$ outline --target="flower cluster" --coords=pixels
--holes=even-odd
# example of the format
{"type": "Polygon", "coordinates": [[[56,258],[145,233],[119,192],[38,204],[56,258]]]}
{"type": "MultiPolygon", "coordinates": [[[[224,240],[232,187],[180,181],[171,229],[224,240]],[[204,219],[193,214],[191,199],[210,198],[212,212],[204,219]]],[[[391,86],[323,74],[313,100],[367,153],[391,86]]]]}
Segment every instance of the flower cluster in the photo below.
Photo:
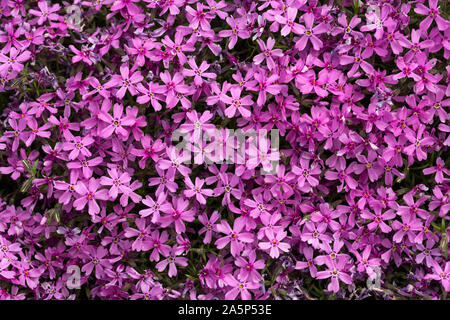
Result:
{"type": "Polygon", "coordinates": [[[450,26],[447,1],[429,0],[308,1],[302,0],[120,0],[28,1],[0,0],[0,299],[314,299],[323,298],[362,299],[369,296],[385,299],[400,297],[441,300],[450,290],[450,267],[448,241],[450,236],[449,95],[450,26]],[[218,161],[217,153],[238,154],[236,129],[239,133],[269,131],[278,133],[278,148],[269,145],[269,138],[248,138],[249,151],[218,161]],[[180,149],[177,133],[188,134],[187,145],[180,149]]]}

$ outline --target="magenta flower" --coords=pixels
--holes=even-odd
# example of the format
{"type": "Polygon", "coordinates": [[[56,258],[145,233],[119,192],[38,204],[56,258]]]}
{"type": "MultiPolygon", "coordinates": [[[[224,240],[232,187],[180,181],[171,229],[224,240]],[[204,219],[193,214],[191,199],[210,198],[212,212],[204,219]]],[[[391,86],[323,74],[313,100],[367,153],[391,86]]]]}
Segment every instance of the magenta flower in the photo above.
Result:
{"type": "Polygon", "coordinates": [[[105,273],[105,269],[109,269],[112,267],[110,259],[104,257],[108,255],[107,250],[101,246],[96,248],[93,246],[87,246],[85,253],[86,257],[88,261],[81,269],[88,277],[92,272],[95,268],[95,274],[96,278],[101,279],[105,273]]]}
{"type": "Polygon", "coordinates": [[[175,247],[173,247],[167,258],[157,263],[155,267],[156,267],[159,272],[161,272],[165,270],[167,266],[169,266],[168,273],[168,277],[172,277],[177,275],[177,269],[176,265],[182,266],[184,267],[188,265],[188,259],[184,257],[181,257],[177,256],[175,247]]]}
{"type": "Polygon", "coordinates": [[[72,58],[72,63],[76,63],[80,61],[82,61],[88,64],[88,65],[92,65],[94,60],[93,57],[91,50],[90,50],[86,48],[82,48],[81,50],[78,50],[75,46],[71,45],[69,47],[74,54],[75,52],[75,54],[72,58]]]}
{"type": "Polygon", "coordinates": [[[292,166],[292,172],[299,178],[297,179],[298,187],[302,190],[309,190],[310,187],[314,187],[318,185],[319,181],[317,175],[319,175],[322,171],[318,165],[314,163],[310,167],[309,160],[304,158],[300,158],[300,167],[296,166],[292,166]]]}
{"type": "Polygon", "coordinates": [[[137,66],[141,67],[144,66],[145,62],[145,58],[151,59],[151,51],[156,47],[156,43],[150,39],[144,41],[138,38],[134,38],[131,40],[133,47],[129,47],[125,45],[125,47],[130,54],[136,56],[136,62],[137,66]]]}
{"type": "Polygon", "coordinates": [[[272,230],[268,230],[268,234],[267,239],[268,237],[269,242],[259,242],[258,246],[263,250],[270,250],[269,255],[273,258],[278,258],[280,254],[280,251],[284,252],[288,252],[290,246],[287,242],[282,242],[283,239],[286,238],[287,234],[285,231],[279,231],[275,234],[272,230]]]}
{"type": "Polygon", "coordinates": [[[142,144],[143,149],[132,148],[131,153],[138,157],[143,157],[138,163],[140,168],[145,169],[146,161],[150,158],[155,162],[159,160],[159,153],[164,149],[164,145],[160,139],[153,141],[149,135],[144,135],[140,140],[141,146],[142,144]]]}
{"type": "Polygon", "coordinates": [[[169,156],[170,161],[165,159],[160,159],[157,163],[158,167],[163,170],[168,170],[169,175],[172,176],[174,175],[176,171],[180,172],[183,176],[187,176],[191,173],[191,169],[181,163],[185,163],[189,158],[190,160],[190,155],[182,149],[178,150],[175,146],[171,146],[167,148],[167,153],[169,156]]]}
{"type": "Polygon", "coordinates": [[[241,300],[251,300],[251,295],[249,290],[260,288],[260,284],[256,282],[244,281],[236,279],[232,274],[227,274],[224,280],[226,284],[233,288],[225,294],[225,300],[233,300],[240,294],[241,300]]]}
{"type": "Polygon", "coordinates": [[[5,76],[8,72],[11,69],[17,72],[21,72],[24,68],[24,63],[30,59],[31,55],[30,51],[21,52],[14,47],[13,46],[9,52],[9,57],[2,53],[0,53],[0,75],[5,76]]]}
{"type": "Polygon", "coordinates": [[[434,260],[432,260],[433,268],[434,273],[429,274],[425,275],[424,279],[426,280],[430,279],[440,281],[445,290],[445,291],[450,292],[450,262],[446,262],[443,270],[440,265],[434,260]]]}
{"type": "Polygon", "coordinates": [[[94,139],[92,137],[86,136],[88,137],[83,137],[75,136],[72,140],[71,142],[65,142],[63,145],[63,150],[66,151],[70,151],[69,156],[69,160],[73,160],[77,158],[81,155],[85,157],[89,157],[92,155],[88,148],[87,147],[94,143],[94,139]]]}
{"type": "Polygon", "coordinates": [[[427,16],[421,21],[420,26],[420,30],[428,30],[432,22],[435,20],[439,30],[445,30],[448,25],[448,21],[447,21],[439,15],[438,2],[437,0],[428,0],[429,7],[427,7],[422,3],[418,3],[414,11],[418,14],[427,16]]]}
{"type": "Polygon", "coordinates": [[[422,148],[425,146],[433,144],[433,139],[428,135],[424,136],[425,126],[420,125],[416,133],[411,130],[407,130],[405,136],[411,144],[405,147],[403,151],[407,154],[411,156],[416,156],[419,161],[425,160],[427,158],[427,154],[422,148]]]}
{"type": "Polygon", "coordinates": [[[24,259],[22,259],[24,260],[17,263],[18,275],[16,275],[17,281],[21,286],[26,286],[31,289],[36,289],[36,288],[39,284],[39,277],[42,275],[43,271],[39,268],[33,268],[31,264],[24,259]]]}
{"type": "Polygon", "coordinates": [[[186,54],[185,56],[184,52],[191,52],[195,50],[195,49],[191,42],[184,42],[183,39],[184,36],[182,32],[175,32],[174,41],[173,41],[167,36],[164,37],[161,42],[173,51],[175,52],[175,54],[178,58],[181,65],[184,65],[187,61],[186,54]]]}
{"type": "Polygon", "coordinates": [[[179,73],[175,73],[172,77],[168,71],[164,71],[166,72],[160,74],[160,79],[164,82],[166,89],[165,94],[166,92],[166,98],[165,100],[167,109],[172,109],[177,103],[177,95],[187,94],[189,91],[188,86],[184,84],[183,76],[179,73]]]}
{"type": "Polygon", "coordinates": [[[313,257],[314,250],[310,247],[308,246],[304,246],[303,249],[303,254],[307,261],[297,261],[295,267],[295,269],[300,270],[307,268],[308,268],[310,273],[311,277],[315,278],[317,273],[317,268],[315,264],[315,260],[313,257]]]}
{"type": "Polygon", "coordinates": [[[158,185],[158,187],[155,193],[157,197],[167,189],[167,190],[171,192],[175,192],[176,191],[178,187],[177,183],[174,182],[174,176],[168,172],[166,173],[165,174],[163,170],[156,167],[156,171],[157,171],[159,177],[155,178],[149,178],[149,186],[153,186],[158,185]]]}
{"type": "Polygon", "coordinates": [[[94,178],[90,178],[88,182],[80,181],[74,186],[75,191],[78,193],[78,197],[73,204],[76,210],[83,210],[87,203],[88,205],[88,211],[90,215],[95,215],[100,212],[100,208],[96,200],[103,200],[105,201],[109,199],[108,195],[108,191],[105,189],[98,190],[100,186],[99,180],[94,178]]]}
{"type": "Polygon", "coordinates": [[[149,207],[148,209],[144,209],[139,212],[139,213],[143,218],[148,216],[151,215],[152,217],[152,223],[156,223],[159,222],[160,218],[160,211],[163,209],[167,210],[170,208],[170,204],[168,204],[166,199],[167,197],[165,193],[161,192],[157,197],[157,199],[155,202],[148,194],[142,201],[142,203],[149,207]]]}
{"type": "Polygon", "coordinates": [[[196,199],[199,203],[204,204],[206,204],[206,200],[205,196],[209,197],[213,196],[213,190],[211,189],[204,189],[202,188],[204,184],[204,179],[199,179],[201,178],[196,177],[195,182],[195,186],[192,182],[190,178],[186,177],[185,178],[185,183],[188,189],[184,190],[184,195],[189,198],[194,197],[194,195],[196,199]]]}
{"type": "Polygon", "coordinates": [[[305,28],[301,24],[300,26],[302,30],[299,30],[302,35],[298,41],[296,42],[295,47],[298,51],[304,50],[309,40],[315,50],[320,50],[323,45],[323,42],[317,36],[328,31],[325,24],[321,23],[313,28],[314,21],[315,19],[313,13],[307,13],[302,16],[305,23],[305,28]]]}
{"type": "Polygon", "coordinates": [[[388,226],[385,222],[386,220],[390,220],[396,217],[396,213],[391,209],[388,210],[383,213],[382,212],[381,213],[382,209],[380,206],[374,206],[373,209],[375,213],[365,210],[362,212],[361,217],[365,219],[371,220],[373,221],[367,225],[368,229],[372,231],[379,227],[380,229],[383,233],[387,233],[391,231],[392,230],[390,226],[388,226]]]}
{"type": "Polygon", "coordinates": [[[116,11],[118,11],[124,8],[126,8],[128,12],[131,16],[135,15],[141,12],[141,11],[138,6],[133,3],[134,2],[139,2],[139,0],[115,0],[111,8],[111,10],[116,11]]]}
{"type": "MultiPolygon", "coordinates": [[[[279,77],[275,74],[268,77],[264,72],[258,72],[254,74],[255,80],[248,83],[248,90],[257,91],[258,93],[257,106],[261,106],[265,104],[267,97],[267,93],[274,95],[280,94],[281,86],[276,83],[279,77]]],[[[231,91],[231,92],[233,96],[233,91],[231,91]]]]}
{"type": "Polygon", "coordinates": [[[336,262],[330,263],[326,260],[326,264],[329,270],[317,272],[316,278],[321,279],[332,278],[328,286],[328,290],[337,293],[340,288],[339,284],[339,280],[349,285],[353,283],[351,276],[345,272],[346,268],[347,259],[338,259],[336,262]]]}
{"type": "Polygon", "coordinates": [[[148,87],[145,87],[142,83],[138,83],[136,87],[136,88],[139,92],[143,94],[138,97],[137,97],[136,101],[140,104],[145,104],[149,102],[149,100],[151,104],[155,111],[160,111],[162,108],[161,104],[158,102],[163,100],[162,95],[165,91],[164,87],[152,82],[148,82],[148,87]]]}
{"type": "Polygon", "coordinates": [[[80,176],[80,172],[82,173],[84,178],[88,179],[92,176],[94,169],[104,161],[101,157],[95,157],[97,158],[89,159],[90,160],[84,159],[76,161],[68,162],[67,165],[68,168],[71,169],[71,181],[73,176],[73,180],[78,180],[79,176],[80,176]]]}
{"type": "Polygon", "coordinates": [[[170,255],[170,253],[171,249],[169,245],[164,244],[169,239],[168,235],[166,231],[162,231],[160,235],[159,230],[155,230],[149,235],[148,236],[148,240],[147,242],[148,246],[152,251],[151,255],[150,256],[150,261],[159,261],[160,259],[160,254],[166,257],[170,255]]]}
{"type": "Polygon", "coordinates": [[[209,8],[201,3],[197,3],[196,6],[196,10],[187,5],[185,9],[187,13],[187,17],[190,23],[190,27],[193,29],[199,29],[199,27],[204,31],[208,31],[211,29],[210,25],[210,21],[212,17],[205,11],[209,8]]]}
{"type": "Polygon", "coordinates": [[[101,132],[101,136],[105,138],[110,137],[114,133],[121,136],[123,139],[127,139],[129,132],[123,127],[133,125],[135,119],[123,115],[123,105],[119,104],[115,104],[113,110],[113,117],[105,110],[98,115],[99,119],[100,119],[108,124],[101,132]]]}
{"type": "Polygon", "coordinates": [[[116,199],[119,193],[126,193],[124,194],[130,193],[131,189],[127,186],[131,180],[131,178],[127,172],[119,172],[115,169],[108,169],[108,173],[109,177],[104,176],[100,178],[100,184],[106,186],[110,186],[110,189],[108,193],[110,199],[116,199]]]}
{"type": "Polygon", "coordinates": [[[189,59],[188,63],[191,68],[192,69],[183,69],[183,75],[186,76],[190,77],[194,77],[194,84],[198,86],[202,85],[203,81],[204,82],[203,78],[214,79],[216,79],[216,74],[207,72],[204,71],[208,70],[208,69],[210,65],[205,61],[202,62],[200,66],[197,66],[197,65],[194,59],[189,59]]]}
{"type": "Polygon", "coordinates": [[[228,38],[229,40],[228,45],[228,49],[233,49],[237,42],[238,38],[245,39],[249,38],[250,37],[250,33],[245,29],[240,20],[237,20],[232,17],[227,17],[226,20],[227,24],[231,27],[231,30],[222,30],[219,32],[219,36],[223,38],[228,38]]]}
{"type": "Polygon", "coordinates": [[[283,27],[280,32],[280,33],[283,37],[286,36],[292,32],[296,34],[302,34],[304,31],[304,27],[301,25],[295,22],[297,16],[298,10],[297,8],[292,7],[288,7],[286,11],[284,12],[285,16],[279,15],[275,16],[276,21],[282,25],[283,25],[283,27]]]}
{"type": "Polygon", "coordinates": [[[372,251],[372,247],[371,245],[367,245],[361,255],[358,251],[353,251],[353,253],[357,259],[358,262],[357,269],[360,272],[364,272],[366,273],[371,277],[377,276],[376,275],[374,268],[380,266],[381,259],[377,258],[370,258],[371,253],[372,251]]]}
{"type": "Polygon", "coordinates": [[[37,3],[40,10],[40,11],[35,10],[30,8],[29,13],[30,13],[40,18],[38,19],[37,24],[42,25],[45,21],[50,20],[57,20],[60,16],[54,12],[57,12],[60,8],[60,4],[56,4],[52,5],[49,9],[47,1],[41,1],[37,3]]]}
{"type": "Polygon", "coordinates": [[[256,270],[261,270],[266,266],[263,259],[256,260],[256,252],[251,250],[248,254],[247,259],[243,257],[236,257],[235,264],[240,268],[239,279],[242,279],[243,281],[247,281],[256,283],[262,281],[262,275],[256,270]]]}
{"type": "Polygon", "coordinates": [[[327,243],[331,241],[332,239],[329,235],[325,233],[325,232],[327,228],[327,224],[325,223],[321,223],[316,226],[316,224],[310,221],[309,221],[305,223],[304,227],[303,232],[301,236],[302,241],[305,241],[312,245],[313,247],[317,249],[321,247],[322,242],[326,242],[327,243]]]}
{"type": "Polygon", "coordinates": [[[205,236],[202,242],[206,244],[211,242],[212,236],[212,231],[217,232],[217,224],[214,223],[219,219],[219,216],[218,211],[214,211],[210,217],[208,219],[208,217],[205,212],[204,214],[198,216],[199,221],[203,224],[204,228],[203,226],[198,232],[199,235],[205,233],[205,236]]]}
{"type": "Polygon", "coordinates": [[[229,243],[231,243],[230,248],[231,254],[235,257],[240,254],[243,249],[243,243],[249,243],[253,242],[253,236],[251,233],[241,232],[244,226],[243,222],[235,220],[233,230],[230,226],[227,221],[222,221],[217,227],[218,232],[226,234],[227,235],[216,240],[215,244],[218,249],[222,249],[229,243]]]}
{"type": "Polygon", "coordinates": [[[450,175],[450,170],[449,170],[445,167],[445,163],[439,156],[436,160],[436,166],[434,167],[425,168],[423,171],[424,176],[425,175],[429,175],[433,173],[437,173],[435,175],[435,181],[438,183],[443,183],[444,181],[444,177],[443,173],[447,174],[445,175],[450,175]]]}
{"type": "Polygon", "coordinates": [[[401,217],[402,222],[395,220],[392,225],[392,229],[397,230],[393,237],[393,242],[400,243],[405,235],[407,236],[409,241],[414,242],[415,238],[415,232],[421,230],[422,224],[420,220],[415,218],[415,215],[408,213],[403,213],[401,217]]]}
{"type": "Polygon", "coordinates": [[[242,89],[238,87],[232,87],[230,90],[231,94],[231,98],[225,94],[222,101],[229,105],[225,111],[225,115],[230,118],[234,117],[237,110],[244,117],[250,117],[251,113],[246,107],[252,105],[253,103],[250,95],[247,95],[241,98],[242,89]]]}
{"type": "Polygon", "coordinates": [[[163,227],[167,227],[173,223],[175,225],[175,229],[178,235],[186,231],[186,227],[184,222],[190,222],[194,221],[195,213],[193,209],[188,210],[189,202],[181,197],[174,197],[170,206],[166,206],[160,209],[167,215],[162,216],[160,220],[160,225],[163,227]]]}
{"type": "Polygon", "coordinates": [[[108,82],[104,84],[104,89],[108,89],[116,87],[120,87],[118,91],[115,94],[118,99],[122,99],[128,90],[132,96],[137,95],[136,85],[143,80],[143,76],[141,75],[140,71],[133,72],[133,67],[130,74],[129,67],[124,63],[120,68],[120,75],[113,75],[111,79],[108,82]]]}
{"type": "Polygon", "coordinates": [[[338,180],[342,183],[341,184],[338,188],[338,192],[339,192],[343,189],[344,185],[345,182],[346,185],[346,189],[351,188],[349,189],[354,189],[356,188],[358,184],[356,181],[350,174],[354,172],[354,168],[350,167],[346,168],[345,166],[345,162],[343,161],[337,161],[337,164],[336,169],[339,171],[331,171],[329,170],[325,172],[325,178],[328,180],[338,180]]]}
{"type": "Polygon", "coordinates": [[[426,246],[421,245],[423,244],[418,244],[417,246],[420,251],[420,253],[416,256],[415,261],[420,264],[425,260],[427,267],[432,268],[433,268],[433,264],[434,258],[441,255],[440,250],[439,248],[434,248],[435,243],[433,239],[429,239],[426,244],[426,246]]]}
{"type": "Polygon", "coordinates": [[[275,65],[274,58],[278,58],[284,55],[281,49],[273,49],[273,48],[275,44],[275,40],[272,38],[268,38],[267,42],[267,46],[262,40],[257,40],[259,46],[262,53],[259,54],[255,56],[253,60],[257,65],[261,64],[265,59],[267,64],[267,65],[270,70],[274,69],[275,65]]]}

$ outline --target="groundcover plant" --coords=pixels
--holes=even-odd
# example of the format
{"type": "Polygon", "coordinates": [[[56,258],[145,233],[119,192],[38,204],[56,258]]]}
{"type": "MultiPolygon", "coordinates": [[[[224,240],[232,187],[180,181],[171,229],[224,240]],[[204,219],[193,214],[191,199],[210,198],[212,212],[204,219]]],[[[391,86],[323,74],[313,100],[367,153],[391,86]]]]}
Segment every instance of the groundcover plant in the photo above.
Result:
{"type": "Polygon", "coordinates": [[[450,290],[449,225],[449,87],[450,30],[448,1],[218,0],[144,0],[48,1],[0,0],[0,299],[446,299],[450,290]]]}

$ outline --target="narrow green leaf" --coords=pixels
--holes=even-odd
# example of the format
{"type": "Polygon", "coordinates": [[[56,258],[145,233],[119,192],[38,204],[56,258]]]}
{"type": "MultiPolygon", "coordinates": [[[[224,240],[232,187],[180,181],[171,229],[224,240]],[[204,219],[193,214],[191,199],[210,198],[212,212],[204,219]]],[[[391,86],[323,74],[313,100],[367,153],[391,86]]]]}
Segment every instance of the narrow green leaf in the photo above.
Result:
{"type": "Polygon", "coordinates": [[[23,183],[23,184],[20,189],[21,192],[24,193],[28,191],[31,187],[33,179],[32,177],[28,179],[23,183]]]}

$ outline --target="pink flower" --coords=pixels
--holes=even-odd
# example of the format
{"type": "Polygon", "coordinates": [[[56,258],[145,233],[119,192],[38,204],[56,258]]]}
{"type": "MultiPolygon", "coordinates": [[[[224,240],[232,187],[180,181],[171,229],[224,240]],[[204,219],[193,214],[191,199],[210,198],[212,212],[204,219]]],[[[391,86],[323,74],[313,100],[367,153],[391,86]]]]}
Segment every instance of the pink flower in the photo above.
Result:
{"type": "Polygon", "coordinates": [[[174,175],[176,171],[180,172],[185,177],[191,173],[191,169],[181,163],[186,163],[189,158],[190,160],[190,155],[182,149],[178,150],[175,146],[171,146],[167,148],[167,153],[170,160],[160,159],[157,164],[160,169],[164,170],[168,170],[170,176],[174,175]]]}
{"type": "Polygon", "coordinates": [[[236,110],[244,117],[250,117],[251,113],[245,106],[249,106],[253,104],[253,102],[250,95],[246,95],[245,97],[241,98],[242,89],[238,87],[233,87],[230,89],[231,95],[231,99],[228,95],[223,96],[223,101],[231,106],[227,107],[225,111],[225,115],[230,118],[234,117],[236,110]]]}
{"type": "Polygon", "coordinates": [[[161,227],[167,227],[173,223],[175,225],[175,229],[178,235],[186,231],[186,227],[184,222],[190,222],[194,221],[195,213],[193,209],[188,210],[189,202],[181,197],[173,197],[172,204],[160,209],[167,214],[160,218],[160,223],[161,227]]]}
{"type": "Polygon", "coordinates": [[[332,278],[328,286],[328,290],[337,293],[340,287],[339,284],[339,280],[349,285],[353,283],[351,276],[345,272],[345,266],[348,260],[349,259],[337,259],[337,261],[332,263],[326,261],[327,266],[329,269],[325,271],[321,271],[317,272],[316,278],[321,279],[332,278]]]}
{"type": "Polygon", "coordinates": [[[269,255],[273,258],[278,258],[280,254],[280,251],[284,252],[288,252],[288,251],[290,247],[289,243],[281,242],[287,236],[287,232],[283,231],[278,231],[275,235],[274,231],[269,229],[267,239],[268,237],[269,242],[259,242],[258,246],[263,250],[270,250],[270,251],[269,255]]]}
{"type": "Polygon", "coordinates": [[[25,51],[21,53],[21,52],[14,47],[12,47],[9,53],[9,57],[2,53],[0,53],[0,75],[5,76],[8,72],[11,69],[17,72],[21,72],[24,67],[23,63],[30,59],[31,55],[30,51],[25,51]]]}
{"type": "Polygon", "coordinates": [[[157,263],[155,267],[157,268],[158,272],[161,272],[165,270],[168,265],[169,267],[168,274],[169,278],[177,275],[177,269],[176,265],[182,266],[184,267],[188,265],[188,259],[184,257],[181,257],[177,256],[176,249],[177,248],[173,247],[167,258],[157,263]]]}
{"type": "Polygon", "coordinates": [[[108,194],[111,200],[116,199],[119,193],[128,193],[132,190],[127,186],[130,182],[131,178],[127,172],[119,172],[115,169],[107,169],[109,177],[104,176],[100,178],[100,184],[106,186],[111,186],[108,194]]]}
{"type": "Polygon", "coordinates": [[[167,201],[166,199],[167,197],[165,193],[161,192],[157,197],[157,199],[155,202],[148,194],[142,201],[142,203],[149,207],[148,209],[144,209],[139,212],[139,213],[143,218],[148,216],[151,215],[152,219],[151,218],[152,223],[158,223],[160,219],[160,211],[168,210],[170,209],[170,205],[167,201]]]}
{"type": "Polygon", "coordinates": [[[231,274],[227,274],[224,280],[226,284],[233,288],[225,294],[225,300],[234,300],[240,294],[242,300],[251,300],[251,295],[248,289],[252,290],[257,289],[261,286],[258,282],[244,281],[237,279],[231,274]]]}
{"type": "Polygon", "coordinates": [[[154,230],[148,237],[148,246],[152,251],[150,257],[150,261],[159,261],[160,259],[160,254],[166,257],[170,255],[170,253],[171,249],[169,245],[164,244],[168,239],[169,238],[168,234],[165,230],[160,233],[158,230],[154,230]]]}
{"type": "MultiPolygon", "coordinates": [[[[280,33],[283,37],[293,32],[297,34],[302,34],[304,31],[304,27],[301,25],[295,22],[298,11],[298,9],[293,7],[288,7],[286,11],[284,12],[285,16],[278,15],[275,17],[276,21],[280,23],[283,27],[280,33]]],[[[303,1],[301,2],[305,2],[307,1],[303,1]]]]}
{"type": "Polygon", "coordinates": [[[198,9],[196,10],[195,10],[189,6],[186,6],[185,9],[187,13],[187,17],[190,23],[190,27],[194,29],[198,29],[199,27],[204,31],[208,31],[211,29],[210,24],[211,16],[206,12],[205,12],[208,7],[207,7],[201,3],[197,3],[196,8],[198,9]]]}
{"type": "Polygon", "coordinates": [[[109,253],[106,249],[101,246],[97,247],[91,246],[87,246],[85,253],[87,257],[89,262],[86,263],[81,269],[88,277],[92,272],[95,268],[95,278],[100,279],[105,275],[105,269],[109,269],[112,267],[110,259],[104,257],[109,253]]]}
{"type": "Polygon", "coordinates": [[[163,100],[163,99],[162,95],[165,91],[164,87],[152,82],[148,82],[148,87],[145,87],[142,83],[138,83],[136,87],[139,92],[143,94],[143,95],[138,96],[136,101],[140,104],[145,104],[150,101],[151,104],[155,111],[160,111],[162,108],[161,104],[158,102],[163,100]]]}
{"type": "Polygon", "coordinates": [[[303,34],[300,38],[295,44],[295,48],[300,51],[306,47],[308,40],[310,41],[312,45],[315,50],[320,50],[324,43],[316,36],[318,35],[327,32],[326,24],[321,23],[313,28],[314,20],[314,15],[311,13],[307,13],[302,16],[305,23],[305,28],[300,24],[301,29],[299,33],[303,34]]]}
{"type": "Polygon", "coordinates": [[[449,170],[445,167],[445,163],[439,156],[436,161],[437,166],[433,167],[426,168],[422,171],[424,175],[429,175],[433,173],[437,173],[435,175],[435,181],[438,183],[443,183],[444,181],[444,177],[443,173],[447,174],[445,175],[450,175],[450,170],[449,170]]]}
{"type": "Polygon", "coordinates": [[[135,222],[137,229],[129,227],[124,230],[125,231],[124,236],[128,238],[137,237],[131,246],[132,250],[141,251],[147,251],[151,249],[151,243],[147,240],[150,233],[151,228],[150,224],[146,225],[146,219],[136,219],[135,222]]]}
{"type": "Polygon", "coordinates": [[[133,125],[135,120],[133,118],[123,115],[123,105],[116,103],[113,109],[113,117],[106,110],[102,110],[98,116],[100,120],[104,121],[107,125],[101,132],[101,136],[104,138],[108,138],[114,133],[121,136],[125,141],[129,133],[124,127],[133,125]]]}
{"type": "Polygon", "coordinates": [[[440,265],[434,260],[432,260],[433,268],[434,273],[429,274],[425,275],[424,280],[430,279],[440,281],[445,290],[445,291],[450,292],[450,261],[446,262],[443,270],[440,265]]]}
{"type": "Polygon", "coordinates": [[[195,185],[194,185],[189,177],[185,177],[185,183],[187,187],[187,188],[184,192],[185,196],[190,198],[195,196],[196,200],[201,204],[206,204],[206,200],[204,196],[209,197],[213,196],[213,190],[209,189],[202,189],[204,183],[204,179],[199,179],[201,178],[196,177],[195,181],[195,185]]]}
{"type": "Polygon", "coordinates": [[[83,210],[87,203],[90,215],[95,215],[100,212],[100,208],[96,200],[103,200],[105,201],[109,199],[108,195],[108,191],[106,189],[98,190],[100,186],[100,181],[94,178],[90,178],[88,182],[80,181],[74,186],[75,191],[78,193],[79,197],[75,200],[73,204],[76,210],[83,210]]]}
{"type": "Polygon", "coordinates": [[[99,157],[94,158],[89,160],[85,159],[80,159],[77,161],[68,162],[67,164],[67,168],[71,169],[71,180],[73,175],[74,180],[78,180],[81,171],[85,179],[90,179],[88,178],[92,177],[93,172],[93,168],[95,168],[103,162],[103,158],[99,157]]]}
{"type": "Polygon", "coordinates": [[[111,79],[105,85],[104,83],[104,88],[107,89],[116,87],[120,87],[118,91],[115,94],[118,99],[122,99],[127,91],[133,96],[137,94],[136,85],[143,80],[143,76],[141,75],[140,71],[133,72],[133,68],[130,73],[129,67],[124,63],[120,68],[120,75],[113,75],[111,79]]]}
{"type": "Polygon", "coordinates": [[[219,36],[223,38],[228,38],[229,40],[228,47],[229,49],[233,49],[237,42],[238,38],[245,39],[249,38],[250,37],[250,33],[244,28],[242,23],[241,20],[234,19],[233,17],[227,17],[226,20],[227,24],[231,27],[231,30],[222,30],[219,32],[219,36]]]}
{"type": "Polygon", "coordinates": [[[164,82],[166,89],[165,94],[166,92],[166,98],[165,100],[167,109],[172,109],[178,102],[177,95],[187,94],[189,92],[189,88],[186,84],[185,86],[183,77],[181,73],[175,73],[172,78],[170,73],[166,70],[165,72],[160,74],[160,79],[164,82]]]}
{"type": "Polygon", "coordinates": [[[45,21],[50,20],[57,20],[59,17],[59,15],[53,12],[57,12],[60,8],[60,4],[55,4],[49,8],[46,0],[43,1],[40,1],[37,3],[40,10],[41,11],[39,11],[32,9],[29,10],[29,13],[39,17],[38,21],[36,22],[40,25],[42,25],[45,21]]]}
{"type": "Polygon", "coordinates": [[[217,232],[217,224],[213,224],[218,220],[219,216],[217,209],[212,213],[211,217],[207,218],[209,217],[204,212],[202,215],[198,216],[198,220],[204,225],[198,232],[199,235],[205,233],[205,236],[202,242],[206,244],[211,242],[212,235],[212,231],[217,232]]]}
{"type": "Polygon", "coordinates": [[[259,54],[255,56],[253,60],[257,66],[258,65],[260,64],[265,60],[266,60],[268,68],[271,70],[273,70],[275,66],[274,57],[282,57],[283,53],[281,49],[273,49],[274,45],[275,45],[275,41],[273,38],[269,37],[267,41],[267,46],[265,45],[263,41],[258,39],[257,41],[262,53],[259,54]]]}
{"type": "Polygon", "coordinates": [[[243,248],[243,243],[249,243],[253,242],[253,235],[250,233],[241,232],[245,224],[236,220],[234,223],[234,227],[232,230],[227,221],[222,221],[221,224],[217,225],[217,231],[223,233],[227,235],[216,240],[215,244],[218,249],[222,249],[229,243],[231,243],[231,254],[235,257],[240,254],[243,248]]]}
{"type": "Polygon", "coordinates": [[[209,67],[210,65],[205,61],[204,60],[198,68],[197,64],[193,58],[188,61],[189,66],[193,69],[183,69],[183,75],[185,76],[194,77],[194,84],[198,86],[199,86],[204,82],[203,78],[214,79],[216,79],[216,74],[212,73],[205,72],[209,67]]]}
{"type": "Polygon", "coordinates": [[[73,160],[79,157],[80,154],[85,157],[89,157],[92,155],[88,148],[87,147],[93,143],[94,143],[94,139],[90,136],[84,137],[75,136],[72,140],[71,142],[65,142],[63,145],[63,150],[66,151],[70,151],[69,156],[69,160],[73,160]]]}

